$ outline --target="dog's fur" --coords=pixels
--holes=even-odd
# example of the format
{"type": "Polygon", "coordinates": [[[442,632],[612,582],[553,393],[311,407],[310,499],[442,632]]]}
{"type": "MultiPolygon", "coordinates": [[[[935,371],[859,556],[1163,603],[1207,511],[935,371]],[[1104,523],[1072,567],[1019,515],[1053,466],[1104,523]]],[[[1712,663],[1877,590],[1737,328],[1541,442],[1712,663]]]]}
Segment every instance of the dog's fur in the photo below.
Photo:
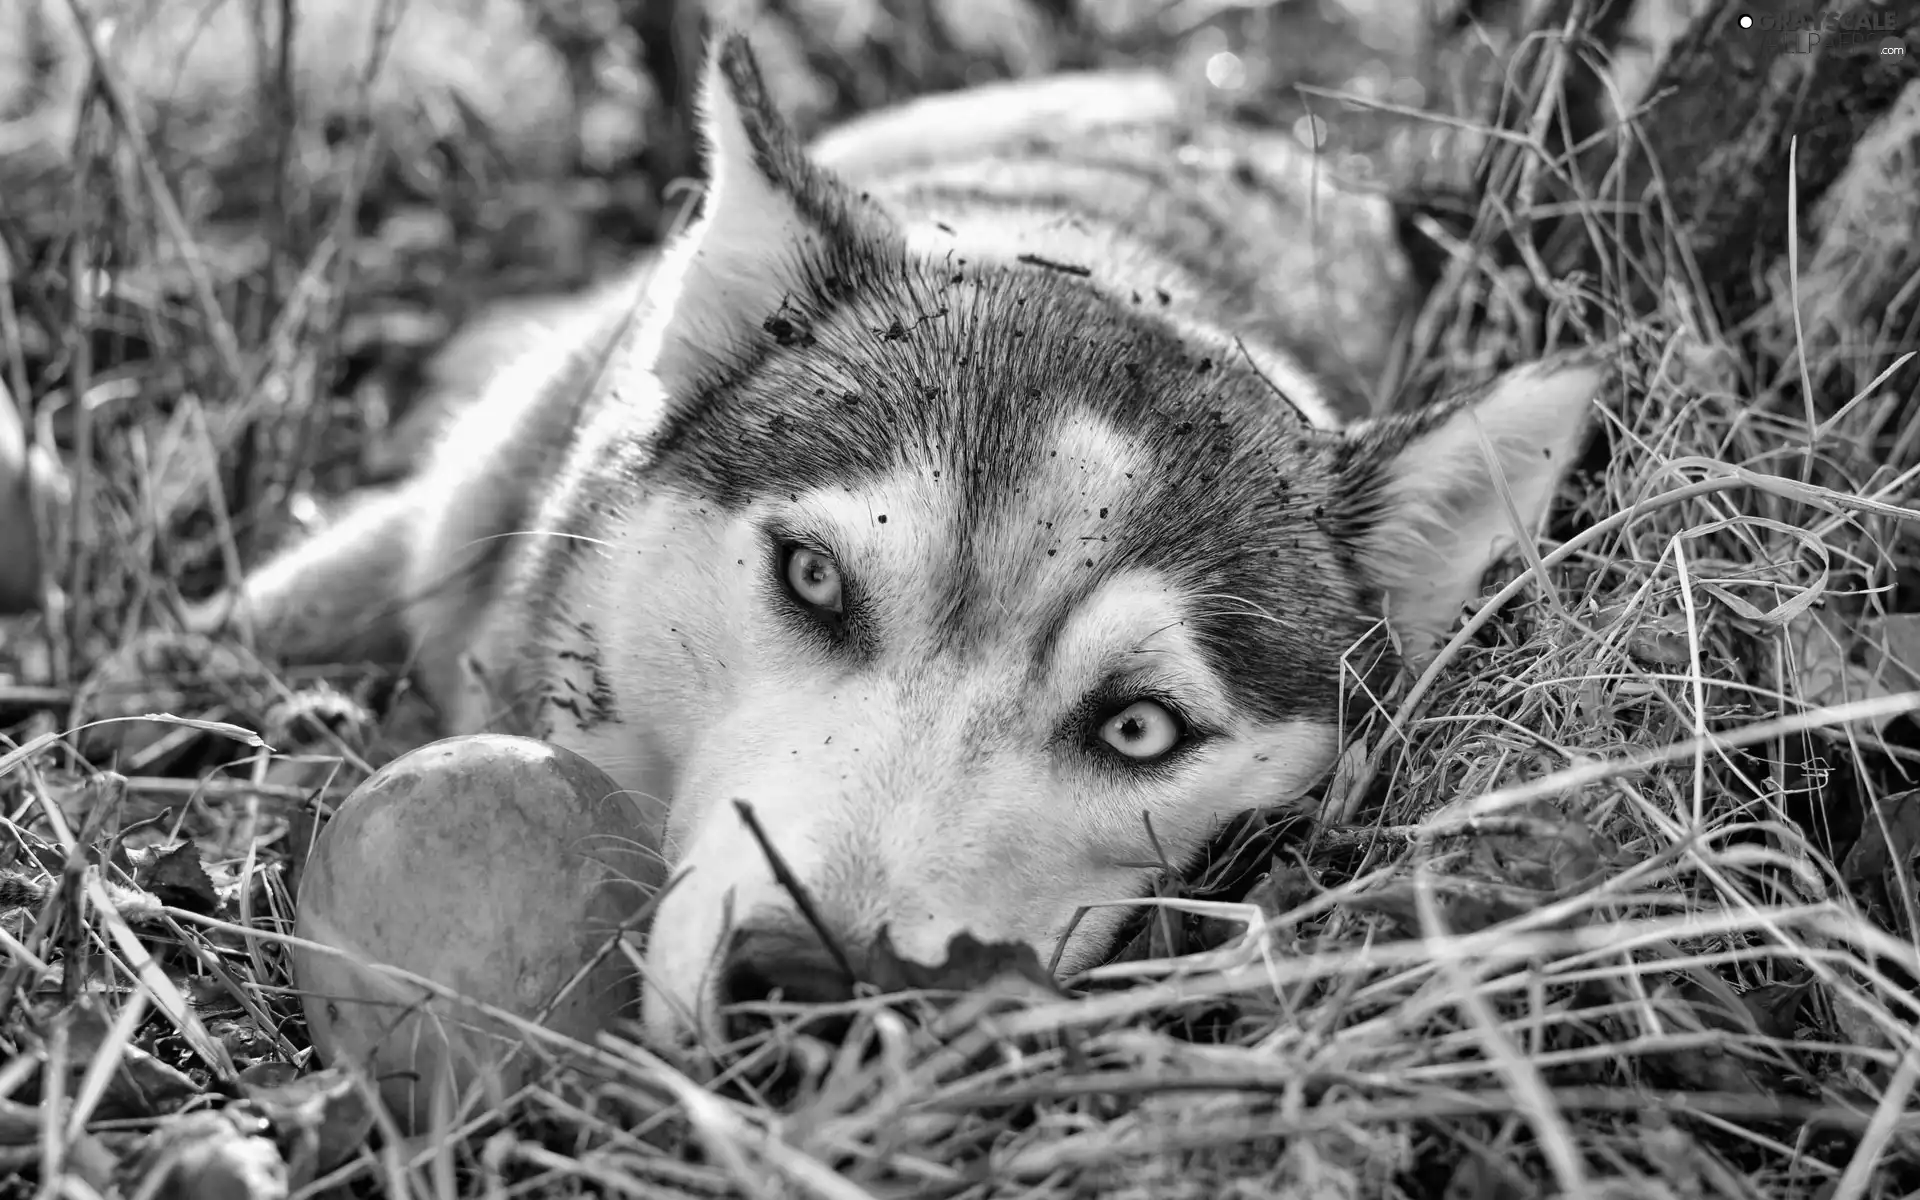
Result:
{"type": "MultiPolygon", "coordinates": [[[[248,578],[237,609],[285,657],[407,659],[455,732],[495,727],[551,737],[652,801],[666,855],[686,876],[660,907],[647,948],[645,1020],[663,1038],[697,1034],[723,994],[728,954],[806,954],[794,908],[731,802],[746,799],[855,960],[884,929],[903,956],[938,962],[954,933],[1031,943],[1047,961],[1078,906],[1145,894],[1161,852],[1183,864],[1237,811],[1299,798],[1335,756],[1343,655],[1384,614],[1400,646],[1420,649],[1453,624],[1496,552],[1541,521],[1607,374],[1594,353],[1533,364],[1469,395],[1411,415],[1375,416],[1367,400],[1412,295],[1385,203],[1335,187],[1295,145],[1191,114],[1166,84],[1147,76],[1080,76],[939,97],[861,121],[803,150],[770,106],[746,43],[723,38],[708,68],[703,117],[710,176],[700,216],[657,265],[502,377],[456,424],[420,477],[248,578]]],[[[1078,923],[1060,961],[1071,971],[1105,954],[1124,912],[1105,906],[1078,923]]],[[[758,978],[805,982],[771,962],[758,978]]]]}

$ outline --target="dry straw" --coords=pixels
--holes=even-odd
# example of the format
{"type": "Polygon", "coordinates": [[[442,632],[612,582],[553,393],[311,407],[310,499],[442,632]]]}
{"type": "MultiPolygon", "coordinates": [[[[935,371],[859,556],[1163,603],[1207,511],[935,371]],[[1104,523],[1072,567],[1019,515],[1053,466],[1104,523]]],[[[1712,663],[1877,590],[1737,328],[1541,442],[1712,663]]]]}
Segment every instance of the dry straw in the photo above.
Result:
{"type": "MultiPolygon", "coordinates": [[[[1072,981],[1083,997],[969,997],[918,1023],[871,997],[843,1007],[851,1029],[838,1046],[810,1039],[811,1013],[786,1016],[724,1077],[705,1081],[618,1037],[585,1047],[514,1021],[552,1067],[515,1096],[467,1098],[440,1136],[367,1148],[295,1192],[430,1196],[1062,1197],[1397,1196],[1869,1197],[1913,1187],[1920,1053],[1912,852],[1920,809],[1906,794],[1920,639],[1898,613],[1897,569],[1911,552],[1915,369],[1828,289],[1857,286],[1858,259],[1798,261],[1774,283],[1773,319],[1721,330],[1674,248],[1619,245],[1604,194],[1579,196],[1599,262],[1667,280],[1655,312],[1627,311],[1620,271],[1559,281],[1534,257],[1503,269],[1461,246],[1418,329],[1409,378],[1462,378],[1534,353],[1562,332],[1614,343],[1623,381],[1600,417],[1611,454],[1555,527],[1423,672],[1357,692],[1346,714],[1353,741],[1325,796],[1338,826],[1307,834],[1256,821],[1219,858],[1259,869],[1166,895],[1133,954],[1072,981]],[[759,1090],[774,1059],[788,1064],[780,1092],[759,1090]]],[[[196,1082],[233,1072],[234,1019],[216,1037],[202,1011],[230,1010],[285,1052],[303,1047],[283,952],[293,913],[282,864],[312,834],[304,800],[335,801],[360,773],[359,708],[302,676],[271,677],[240,646],[200,648],[219,660],[128,647],[175,616],[177,563],[194,549],[236,571],[251,530],[311,481],[324,392],[360,247],[350,220],[311,226],[294,190],[266,215],[270,239],[307,247],[307,260],[228,271],[138,120],[113,56],[97,36],[84,49],[95,87],[73,125],[70,176],[41,211],[0,196],[0,251],[27,308],[0,304],[0,350],[23,401],[34,329],[60,338],[78,508],[40,651],[55,668],[134,662],[87,689],[0,686],[7,710],[74,708],[0,755],[14,917],[0,929],[0,1171],[37,1173],[44,1195],[94,1196],[117,1185],[96,1165],[152,1124],[97,1116],[132,1057],[163,1044],[196,1082]],[[135,889],[111,848],[147,815],[161,843],[191,833],[239,921],[135,889]],[[314,758],[281,760],[235,723],[273,710],[286,720],[333,705],[314,758]],[[239,736],[237,767],[198,783],[170,772],[209,732],[239,736]],[[184,289],[101,293],[99,267],[121,261],[183,272],[184,289]],[[103,713],[166,713],[133,741],[67,732],[103,713]],[[120,756],[114,804],[84,790],[85,754],[120,756]],[[105,1019],[83,1028],[59,1015],[81,1001],[81,962],[105,1019]]],[[[1549,180],[1577,186],[1546,148],[1551,104],[1517,131],[1477,130],[1513,153],[1518,179],[1478,215],[1492,229],[1529,222],[1549,180]]],[[[366,187],[375,156],[353,151],[317,179],[282,161],[290,180],[352,200],[366,187]]],[[[1523,96],[1565,68],[1558,51],[1538,59],[1523,96]]],[[[360,86],[373,88],[385,42],[375,38],[360,86]]],[[[89,29],[101,14],[67,0],[89,29]]]]}

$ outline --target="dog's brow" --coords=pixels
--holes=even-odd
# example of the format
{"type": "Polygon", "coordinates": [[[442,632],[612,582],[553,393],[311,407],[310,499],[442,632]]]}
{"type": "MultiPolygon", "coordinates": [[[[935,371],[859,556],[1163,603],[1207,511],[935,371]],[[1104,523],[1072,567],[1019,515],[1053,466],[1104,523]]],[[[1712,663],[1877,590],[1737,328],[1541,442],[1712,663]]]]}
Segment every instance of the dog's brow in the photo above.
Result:
{"type": "Polygon", "coordinates": [[[1051,674],[1056,663],[1060,642],[1076,608],[1092,594],[1092,588],[1076,588],[1073,592],[1059,596],[1049,608],[1039,623],[1038,631],[1032,640],[1031,661],[1031,678],[1036,682],[1043,680],[1051,674]]]}
{"type": "MultiPolygon", "coordinates": [[[[1125,589],[1140,586],[1141,578],[1123,573],[1098,582],[1077,587],[1072,593],[1058,597],[1039,623],[1039,630],[1030,642],[1030,678],[1037,683],[1051,675],[1058,665],[1058,658],[1068,627],[1076,615],[1090,611],[1097,612],[1125,589]]],[[[1117,642],[1104,648],[1112,658],[1147,653],[1143,643],[1182,624],[1184,619],[1178,611],[1155,612],[1151,623],[1142,625],[1136,609],[1120,624],[1129,638],[1124,645],[1117,642]]]]}

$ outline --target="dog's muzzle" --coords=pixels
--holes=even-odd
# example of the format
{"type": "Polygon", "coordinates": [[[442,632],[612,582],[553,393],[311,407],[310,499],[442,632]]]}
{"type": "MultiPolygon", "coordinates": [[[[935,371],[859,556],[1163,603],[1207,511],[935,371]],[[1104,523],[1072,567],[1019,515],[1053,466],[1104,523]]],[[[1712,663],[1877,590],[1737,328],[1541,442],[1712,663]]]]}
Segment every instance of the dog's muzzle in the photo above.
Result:
{"type": "Polygon", "coordinates": [[[733,1040],[748,1035],[764,1023],[764,1019],[740,1013],[736,1007],[775,1001],[799,1004],[832,1004],[854,999],[857,979],[844,962],[831,953],[811,930],[782,924],[752,924],[735,929],[719,966],[717,1002],[727,1014],[726,1031],[733,1040]]]}

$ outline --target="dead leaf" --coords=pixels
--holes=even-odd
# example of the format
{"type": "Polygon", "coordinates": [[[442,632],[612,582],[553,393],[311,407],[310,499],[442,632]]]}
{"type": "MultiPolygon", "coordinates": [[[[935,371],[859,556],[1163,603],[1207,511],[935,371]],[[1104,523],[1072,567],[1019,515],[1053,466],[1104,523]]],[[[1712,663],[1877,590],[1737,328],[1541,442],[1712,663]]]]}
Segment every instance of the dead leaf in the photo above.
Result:
{"type": "Polygon", "coordinates": [[[1542,801],[1517,809],[1494,829],[1475,835],[1471,855],[1476,866],[1486,878],[1545,893],[1565,895],[1581,888],[1602,872],[1612,848],[1578,816],[1566,814],[1549,801],[1542,801]]]}
{"type": "MultiPolygon", "coordinates": [[[[1477,932],[1523,915],[1539,905],[1523,903],[1493,887],[1477,886],[1461,879],[1435,880],[1433,887],[1433,901],[1444,932],[1454,934],[1477,932]]],[[[1424,932],[1415,883],[1408,881],[1373,888],[1343,902],[1342,907],[1350,911],[1374,913],[1389,918],[1406,936],[1419,936],[1424,932]]],[[[1549,898],[1542,894],[1538,899],[1543,904],[1549,898]]]]}
{"type": "Polygon", "coordinates": [[[1675,613],[1661,621],[1644,623],[1636,628],[1626,641],[1626,649],[1629,655],[1642,665],[1675,668],[1688,668],[1692,662],[1692,644],[1684,616],[1675,613]]]}
{"type": "Polygon", "coordinates": [[[1844,878],[1853,885],[1871,882],[1897,867],[1904,869],[1920,845],[1920,788],[1873,801],[1870,810],[1864,815],[1860,835],[1846,856],[1842,869],[1844,878]]]}
{"type": "Polygon", "coordinates": [[[1757,1065],[1718,1045],[1705,1044],[1647,1054],[1641,1058],[1641,1065],[1668,1085],[1691,1090],[1742,1095],[1777,1095],[1780,1085],[1770,1072],[1761,1071],[1757,1065]]]}
{"type": "Polygon", "coordinates": [[[227,1018],[216,1018],[202,1012],[208,1031],[222,1046],[236,1065],[245,1064],[250,1068],[270,1060],[280,1051],[272,1038],[262,1031],[250,1014],[227,1018]]]}
{"type": "Polygon", "coordinates": [[[366,1099],[366,1092],[351,1075],[338,1068],[327,1068],[299,1078],[291,1074],[296,1069],[285,1063],[262,1063],[240,1075],[240,1094],[270,1122],[285,1154],[293,1186],[299,1187],[350,1159],[366,1140],[374,1125],[374,1114],[366,1099]]]}
{"type": "Polygon", "coordinates": [[[1810,974],[1800,982],[1772,983],[1753,988],[1739,994],[1739,999],[1752,1017],[1756,1028],[1762,1035],[1790,1042],[1798,1025],[1799,1014],[1812,992],[1812,978],[1810,974]]]}
{"type": "MultiPolygon", "coordinates": [[[[1244,902],[1256,906],[1265,916],[1272,918],[1302,906],[1319,893],[1312,876],[1296,863],[1275,858],[1271,869],[1257,880],[1244,897],[1244,902]]],[[[1224,945],[1241,935],[1245,927],[1242,921],[1210,916],[1201,920],[1198,941],[1208,948],[1224,945]]]]}
{"type": "Polygon", "coordinates": [[[1524,1200],[1539,1193],[1538,1187],[1517,1164],[1504,1163],[1483,1152],[1470,1151],[1457,1165],[1443,1192],[1444,1200],[1524,1200]]]}
{"type": "Polygon", "coordinates": [[[266,1136],[267,1122],[236,1107],[216,1111],[197,1111],[164,1121],[146,1140],[140,1171],[143,1187],[152,1187],[155,1200],[283,1200],[289,1193],[288,1171],[276,1145],[266,1136]]]}
{"type": "Polygon", "coordinates": [[[1775,1094],[1790,1063],[1765,1048],[1742,1043],[1760,1033],[1757,1015],[1725,981],[1705,969],[1688,968],[1660,988],[1655,995],[1665,1013],[1677,1025],[1705,1034],[1726,1036],[1647,1054],[1641,1057],[1642,1066],[1657,1077],[1672,1079],[1691,1089],[1746,1094],[1775,1094]]]}
{"type": "Polygon", "coordinates": [[[901,958],[893,946],[888,929],[882,927],[867,961],[866,980],[886,992],[913,990],[960,991],[996,990],[1010,980],[1018,980],[1056,998],[1064,994],[1030,945],[1023,943],[981,941],[968,932],[958,933],[949,941],[946,961],[932,967],[901,958]]]}
{"type": "Polygon", "coordinates": [[[1369,749],[1364,738],[1354,738],[1344,749],[1335,764],[1325,791],[1325,800],[1318,814],[1319,819],[1323,824],[1340,825],[1352,823],[1363,807],[1368,789],[1374,782],[1375,773],[1372,769],[1369,749]]]}
{"type": "MultiPolygon", "coordinates": [[[[1691,665],[1691,642],[1686,616],[1683,612],[1649,613],[1643,611],[1634,617],[1624,639],[1624,647],[1629,656],[1642,665],[1652,667],[1685,668],[1691,665]]],[[[1606,631],[1628,619],[1632,610],[1630,605],[1620,604],[1603,609],[1595,619],[1595,630],[1606,631]]]]}
{"type": "Polygon", "coordinates": [[[1265,1183],[1277,1193],[1298,1200],[1358,1200],[1370,1191],[1362,1182],[1362,1169],[1349,1159],[1364,1161],[1364,1151],[1352,1150],[1343,1155],[1339,1146],[1324,1146],[1311,1138],[1295,1138],[1288,1141],[1274,1172],[1265,1183]]]}
{"type": "Polygon", "coordinates": [[[68,1145],[65,1163],[67,1173],[84,1181],[102,1196],[110,1195],[113,1183],[121,1165],[119,1158],[104,1139],[90,1132],[83,1132],[68,1145]]]}
{"type": "Polygon", "coordinates": [[[255,1063],[240,1071],[235,1080],[243,1096],[279,1087],[300,1078],[299,1068],[291,1063],[275,1060],[255,1063]]]}
{"type": "Polygon", "coordinates": [[[1684,1007],[1677,1019],[1693,1028],[1745,1035],[1758,1033],[1757,1024],[1747,1007],[1726,981],[1713,973],[1694,967],[1683,967],[1680,974],[1668,981],[1660,990],[1661,994],[1670,994],[1683,1003],[1684,1007]]]}
{"type": "Polygon", "coordinates": [[[184,842],[156,857],[135,880],[161,903],[203,915],[212,915],[220,909],[219,897],[193,843],[184,842]]]}
{"type": "Polygon", "coordinates": [[[1872,619],[1865,623],[1864,638],[1879,652],[1883,681],[1897,691],[1920,686],[1920,613],[1898,613],[1872,619]]]}
{"type": "MultiPolygon", "coordinates": [[[[1876,986],[1864,982],[1857,972],[1844,968],[1829,981],[1816,981],[1812,984],[1827,1001],[1840,1036],[1833,1040],[1848,1049],[1842,1052],[1854,1070],[1873,1061],[1867,1055],[1894,1048],[1895,1041],[1870,1005],[1876,986]],[[1852,999],[1856,994],[1870,997],[1866,1003],[1852,999]]],[[[1844,959],[1858,951],[1854,943],[1810,928],[1805,935],[1809,954],[1820,961],[1844,959]]],[[[1831,1087],[1835,1077],[1829,1073],[1824,1082],[1831,1087]]]]}
{"type": "MultiPolygon", "coordinates": [[[[1896,695],[1920,687],[1920,614],[1869,615],[1849,620],[1827,610],[1820,610],[1797,617],[1788,627],[1794,670],[1802,698],[1810,705],[1821,707],[1896,695]]],[[[1903,713],[1869,719],[1868,724],[1880,734],[1903,713]]]]}
{"type": "Polygon", "coordinates": [[[1671,1120],[1664,1112],[1656,1108],[1649,1111],[1636,1124],[1636,1130],[1642,1151],[1674,1194],[1686,1196],[1701,1196],[1707,1194],[1702,1183],[1700,1165],[1703,1154],[1694,1136],[1671,1120]]]}
{"type": "Polygon", "coordinates": [[[112,1020],[96,995],[88,993],[58,1013],[54,1019],[66,1024],[70,1080],[67,1085],[70,1095],[92,1062],[102,1054],[116,1054],[118,1063],[94,1114],[98,1119],[129,1119],[148,1118],[172,1112],[202,1091],[191,1079],[130,1041],[112,1046],[112,1020]]]}
{"type": "Polygon", "coordinates": [[[258,739],[251,731],[222,722],[201,722],[198,718],[168,714],[201,712],[221,702],[225,691],[252,685],[255,675],[235,648],[198,634],[149,629],[97,664],[76,693],[75,709],[83,722],[95,723],[77,733],[81,750],[93,762],[118,761],[130,772],[155,770],[179,746],[187,745],[194,732],[212,732],[257,745],[258,739]]]}

